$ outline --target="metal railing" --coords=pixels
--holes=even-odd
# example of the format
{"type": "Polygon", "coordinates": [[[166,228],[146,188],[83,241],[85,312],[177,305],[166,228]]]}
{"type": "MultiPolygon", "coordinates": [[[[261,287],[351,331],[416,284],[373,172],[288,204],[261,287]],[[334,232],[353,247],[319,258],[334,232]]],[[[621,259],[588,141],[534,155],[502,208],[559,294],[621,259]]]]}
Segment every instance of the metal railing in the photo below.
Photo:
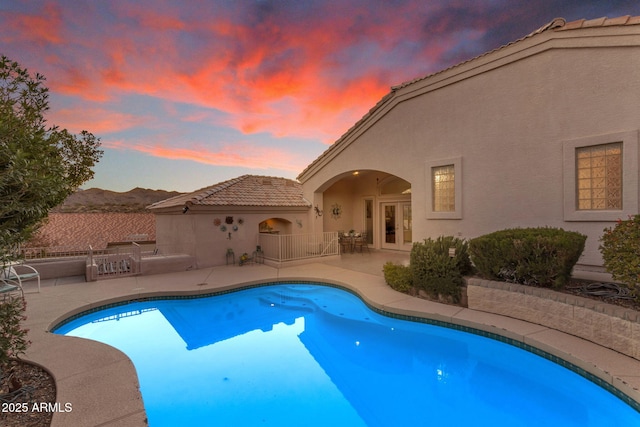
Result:
{"type": "Polygon", "coordinates": [[[261,247],[265,259],[280,262],[292,261],[325,256],[339,255],[338,232],[322,232],[324,233],[306,234],[294,234],[286,235],[262,233],[258,234],[258,243],[261,247]]]}
{"type": "Polygon", "coordinates": [[[36,260],[58,258],[85,258],[89,253],[89,249],[69,246],[51,246],[49,247],[21,247],[18,252],[21,259],[30,260],[36,260]]]}
{"type": "MultiPolygon", "coordinates": [[[[131,253],[130,244],[136,242],[132,242],[126,246],[125,245],[108,247],[103,249],[95,249],[90,246],[86,247],[59,246],[19,248],[18,253],[18,258],[26,260],[49,260],[57,258],[73,259],[74,258],[87,258],[91,252],[94,256],[99,255],[126,253],[131,253]]],[[[186,248],[177,248],[167,245],[157,245],[141,244],[141,256],[166,255],[180,253],[188,253],[192,255],[193,249],[187,250],[182,250],[186,248]]]]}
{"type": "Polygon", "coordinates": [[[141,254],[141,246],[134,242],[130,247],[126,248],[119,247],[115,252],[103,251],[94,251],[90,248],[87,260],[87,264],[90,268],[90,280],[128,276],[138,274],[140,270],[141,254]]]}

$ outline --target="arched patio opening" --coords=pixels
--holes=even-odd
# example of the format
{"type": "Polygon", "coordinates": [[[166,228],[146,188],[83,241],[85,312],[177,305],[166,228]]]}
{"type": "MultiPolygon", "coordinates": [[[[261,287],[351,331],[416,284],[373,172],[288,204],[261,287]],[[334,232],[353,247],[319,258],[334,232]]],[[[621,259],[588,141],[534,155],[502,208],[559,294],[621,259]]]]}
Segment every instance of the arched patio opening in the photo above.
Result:
{"type": "Polygon", "coordinates": [[[259,223],[259,233],[280,234],[292,234],[293,229],[292,222],[288,220],[281,218],[269,218],[259,223]]]}
{"type": "Polygon", "coordinates": [[[366,233],[368,243],[375,249],[410,250],[412,242],[411,189],[411,183],[397,176],[382,171],[364,170],[347,172],[334,177],[322,187],[322,202],[323,208],[322,223],[324,231],[328,231],[366,233]]]}

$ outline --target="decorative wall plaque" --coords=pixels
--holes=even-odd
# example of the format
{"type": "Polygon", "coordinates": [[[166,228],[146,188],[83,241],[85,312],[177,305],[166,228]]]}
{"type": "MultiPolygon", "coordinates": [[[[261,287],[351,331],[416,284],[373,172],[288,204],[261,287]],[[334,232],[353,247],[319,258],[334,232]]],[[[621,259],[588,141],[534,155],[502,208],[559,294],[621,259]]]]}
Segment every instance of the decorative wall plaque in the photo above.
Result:
{"type": "Polygon", "coordinates": [[[339,219],[341,216],[342,210],[341,205],[337,204],[333,204],[331,210],[331,214],[334,219],[339,219]]]}

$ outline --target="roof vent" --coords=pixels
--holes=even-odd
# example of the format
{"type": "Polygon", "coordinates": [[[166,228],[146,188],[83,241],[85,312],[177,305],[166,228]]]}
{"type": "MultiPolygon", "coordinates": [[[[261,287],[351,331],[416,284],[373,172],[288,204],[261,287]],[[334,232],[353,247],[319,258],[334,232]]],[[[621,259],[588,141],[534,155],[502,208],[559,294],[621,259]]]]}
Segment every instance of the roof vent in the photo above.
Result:
{"type": "Polygon", "coordinates": [[[271,179],[265,178],[262,180],[262,184],[265,185],[272,185],[272,183],[271,179]]]}

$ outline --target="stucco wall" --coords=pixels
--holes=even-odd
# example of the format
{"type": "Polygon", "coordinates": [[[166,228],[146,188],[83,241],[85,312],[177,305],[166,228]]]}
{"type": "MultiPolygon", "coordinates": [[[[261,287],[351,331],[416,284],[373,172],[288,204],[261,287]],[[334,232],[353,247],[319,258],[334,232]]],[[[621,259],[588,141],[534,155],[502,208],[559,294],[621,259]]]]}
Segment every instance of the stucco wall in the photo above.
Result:
{"type": "Polygon", "coordinates": [[[354,189],[345,181],[340,181],[329,188],[324,194],[324,202],[323,225],[324,231],[348,231],[354,227],[354,222],[355,218],[353,216],[356,200],[354,200],[354,189]],[[334,207],[339,207],[340,211],[339,216],[334,215],[333,211],[334,207]]]}
{"type": "Polygon", "coordinates": [[[290,234],[307,233],[309,228],[307,209],[301,210],[261,211],[236,211],[199,212],[197,208],[192,208],[187,214],[156,214],[156,236],[157,246],[163,254],[183,253],[195,256],[197,268],[201,268],[225,264],[227,249],[233,249],[236,263],[243,252],[250,254],[256,249],[260,222],[273,218],[277,218],[285,222],[289,222],[290,234]],[[225,224],[226,216],[233,216],[233,224],[225,224]],[[221,225],[215,225],[217,219],[221,221],[221,225]],[[226,226],[226,231],[221,231],[222,226],[226,226]],[[237,230],[232,229],[236,226],[237,230]]]}
{"type": "Polygon", "coordinates": [[[365,230],[365,219],[363,213],[365,199],[374,197],[376,193],[376,180],[380,180],[388,176],[387,174],[377,173],[372,176],[368,175],[366,179],[361,179],[357,176],[349,176],[335,183],[324,191],[323,195],[324,209],[324,213],[322,219],[324,231],[348,231],[352,229],[359,232],[365,230]],[[341,206],[341,214],[338,219],[332,213],[332,209],[335,204],[341,206]]]}
{"type": "MultiPolygon", "coordinates": [[[[632,168],[624,169],[626,192],[631,191],[634,202],[626,204],[618,217],[638,212],[638,180],[637,137],[640,119],[640,35],[630,34],[623,37],[606,39],[586,37],[573,40],[536,44],[526,41],[462,66],[397,90],[393,99],[376,111],[342,141],[339,150],[301,177],[306,197],[310,197],[334,177],[355,169],[367,169],[388,172],[412,183],[413,241],[449,234],[470,238],[509,227],[552,226],[581,232],[589,236],[580,264],[601,265],[598,242],[604,228],[614,224],[613,220],[567,221],[564,212],[565,168],[563,162],[563,147],[566,141],[623,132],[635,134],[637,138],[629,143],[632,168]],[[430,163],[460,158],[462,202],[461,219],[427,219],[430,163]]],[[[599,35],[605,36],[609,30],[603,28],[599,35]]]]}

